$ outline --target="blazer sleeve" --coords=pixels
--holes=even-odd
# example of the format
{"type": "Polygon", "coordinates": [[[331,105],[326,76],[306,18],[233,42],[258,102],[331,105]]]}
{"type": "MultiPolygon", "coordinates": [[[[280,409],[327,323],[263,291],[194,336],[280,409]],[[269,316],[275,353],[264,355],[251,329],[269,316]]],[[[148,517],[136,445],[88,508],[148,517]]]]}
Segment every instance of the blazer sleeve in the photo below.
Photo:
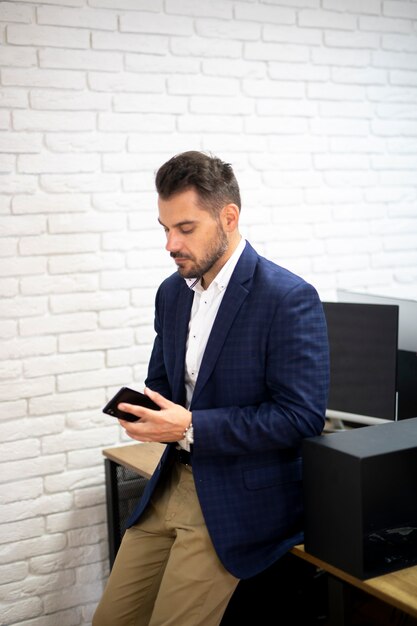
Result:
{"type": "Polygon", "coordinates": [[[161,286],[157,292],[155,300],[155,309],[154,324],[155,336],[148,368],[147,376],[144,384],[151,389],[161,394],[168,399],[172,400],[172,392],[165,365],[163,345],[163,338],[161,316],[165,308],[161,286]]]}

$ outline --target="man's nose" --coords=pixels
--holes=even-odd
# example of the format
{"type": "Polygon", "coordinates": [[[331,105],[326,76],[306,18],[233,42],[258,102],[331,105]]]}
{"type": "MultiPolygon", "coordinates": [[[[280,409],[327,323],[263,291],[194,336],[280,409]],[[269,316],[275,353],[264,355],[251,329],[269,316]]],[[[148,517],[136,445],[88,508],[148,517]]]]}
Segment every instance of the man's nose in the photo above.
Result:
{"type": "Polygon", "coordinates": [[[166,249],[169,252],[176,252],[180,250],[181,246],[180,237],[175,233],[171,232],[167,234],[166,249]]]}

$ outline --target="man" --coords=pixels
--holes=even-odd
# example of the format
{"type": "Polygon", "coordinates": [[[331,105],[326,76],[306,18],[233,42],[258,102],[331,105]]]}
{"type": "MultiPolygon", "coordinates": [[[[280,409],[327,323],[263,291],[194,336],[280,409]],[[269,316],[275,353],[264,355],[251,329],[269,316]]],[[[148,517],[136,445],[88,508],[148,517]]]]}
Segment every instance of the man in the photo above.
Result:
{"type": "Polygon", "coordinates": [[[303,438],[318,435],[323,430],[328,388],[328,350],[326,326],[320,299],[315,289],[299,277],[258,255],[239,233],[240,193],[232,168],[215,157],[192,151],[174,156],[156,172],[160,224],[166,232],[166,248],[177,265],[177,272],[164,281],[156,294],[155,325],[156,336],[149,365],[145,392],[162,410],[156,411],[122,403],[119,408],[138,417],[138,422],[120,421],[130,438],[145,442],[156,441],[169,443],[130,520],[100,604],[96,611],[92,626],[218,626],[239,580],[257,575],[285,555],[292,546],[303,541],[301,465],[300,449],[303,438]]]}

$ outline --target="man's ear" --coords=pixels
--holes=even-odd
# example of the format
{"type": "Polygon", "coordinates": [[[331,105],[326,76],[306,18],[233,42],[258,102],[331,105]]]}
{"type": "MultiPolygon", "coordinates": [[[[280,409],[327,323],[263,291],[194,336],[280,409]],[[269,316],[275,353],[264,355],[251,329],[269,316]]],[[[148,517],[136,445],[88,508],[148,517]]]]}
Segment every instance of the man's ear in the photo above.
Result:
{"type": "Polygon", "coordinates": [[[232,232],[238,228],[239,216],[239,209],[237,205],[233,203],[231,203],[224,206],[221,212],[221,218],[223,226],[226,232],[232,232]]]}

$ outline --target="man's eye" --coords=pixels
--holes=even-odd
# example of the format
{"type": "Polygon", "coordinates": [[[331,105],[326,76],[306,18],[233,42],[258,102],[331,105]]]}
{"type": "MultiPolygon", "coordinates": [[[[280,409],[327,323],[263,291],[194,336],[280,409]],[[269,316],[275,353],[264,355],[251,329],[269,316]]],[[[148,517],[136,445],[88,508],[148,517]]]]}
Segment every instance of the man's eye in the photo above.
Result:
{"type": "Polygon", "coordinates": [[[192,228],[181,228],[181,233],[184,234],[188,234],[192,233],[194,229],[192,228]]]}

